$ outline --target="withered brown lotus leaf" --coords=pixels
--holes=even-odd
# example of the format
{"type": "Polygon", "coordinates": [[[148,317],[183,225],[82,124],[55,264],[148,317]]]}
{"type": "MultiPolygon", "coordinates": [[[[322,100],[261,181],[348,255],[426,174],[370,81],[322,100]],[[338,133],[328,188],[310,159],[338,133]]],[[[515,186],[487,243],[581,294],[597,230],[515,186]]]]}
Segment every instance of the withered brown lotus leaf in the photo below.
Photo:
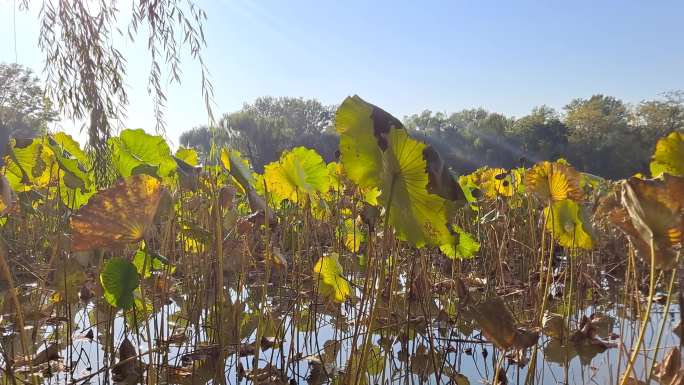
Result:
{"type": "Polygon", "coordinates": [[[101,191],[92,197],[87,204],[71,217],[72,241],[72,251],[83,251],[124,245],[142,240],[152,223],[159,204],[162,188],[160,182],[153,177],[147,175],[139,174],[120,181],[110,188],[101,191]]]}
{"type": "Polygon", "coordinates": [[[485,336],[500,348],[505,350],[513,347],[519,349],[524,349],[532,346],[537,343],[539,336],[539,332],[528,331],[517,328],[512,315],[501,297],[493,297],[473,307],[473,315],[477,323],[481,328],[485,336]]]}
{"type": "Polygon", "coordinates": [[[673,379],[675,378],[680,371],[681,367],[681,354],[679,348],[673,347],[667,354],[664,358],[662,362],[656,364],[654,370],[654,374],[657,379],[663,384],[671,384],[673,379]]]}
{"type": "Polygon", "coordinates": [[[684,239],[684,177],[679,177],[663,174],[662,178],[656,179],[641,179],[633,177],[623,183],[622,192],[622,203],[631,221],[632,228],[623,221],[624,230],[630,237],[643,258],[649,258],[651,240],[654,245],[656,267],[666,269],[673,267],[676,253],[682,246],[684,239]]]}

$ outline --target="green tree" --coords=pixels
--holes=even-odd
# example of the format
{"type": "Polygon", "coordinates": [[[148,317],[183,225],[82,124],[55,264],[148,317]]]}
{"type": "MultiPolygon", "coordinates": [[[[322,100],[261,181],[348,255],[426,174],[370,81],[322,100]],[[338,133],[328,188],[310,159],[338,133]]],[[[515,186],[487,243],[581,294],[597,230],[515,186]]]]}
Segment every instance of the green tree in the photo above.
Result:
{"type": "Polygon", "coordinates": [[[595,95],[588,99],[576,99],[566,106],[565,124],[568,128],[568,136],[569,148],[568,157],[571,162],[583,170],[607,177],[622,178],[645,169],[648,151],[642,147],[640,133],[630,122],[630,111],[621,100],[611,96],[595,95]]]}
{"type": "Polygon", "coordinates": [[[200,158],[206,163],[210,154],[211,147],[213,139],[215,145],[219,148],[230,144],[230,138],[225,130],[221,128],[216,128],[212,130],[209,126],[203,125],[191,129],[182,133],[179,139],[180,145],[187,148],[192,148],[196,150],[200,158]]]}
{"type": "Polygon", "coordinates": [[[299,146],[305,146],[315,149],[328,161],[333,160],[337,149],[338,138],[332,126],[334,119],[335,107],[322,105],[319,101],[287,97],[276,98],[270,97],[261,97],[251,104],[247,104],[239,111],[224,115],[220,122],[220,126],[228,133],[231,145],[249,157],[256,170],[261,170],[264,165],[279,158],[280,154],[283,150],[299,146]]]}
{"type": "Polygon", "coordinates": [[[534,108],[530,114],[515,121],[511,129],[511,134],[518,146],[523,156],[533,161],[546,160],[552,160],[566,156],[568,141],[567,135],[568,131],[566,125],[561,121],[557,112],[548,106],[542,105],[542,106],[534,108]]]}
{"type": "Polygon", "coordinates": [[[49,122],[56,120],[57,114],[50,102],[45,96],[44,88],[31,69],[17,64],[10,64],[0,63],[0,123],[7,131],[10,137],[29,138],[45,133],[49,122]]]}
{"type": "Polygon", "coordinates": [[[635,116],[635,124],[639,126],[645,136],[649,136],[653,138],[653,143],[658,138],[666,135],[673,131],[684,131],[684,91],[679,90],[664,93],[662,99],[643,101],[636,107],[635,116]]]}

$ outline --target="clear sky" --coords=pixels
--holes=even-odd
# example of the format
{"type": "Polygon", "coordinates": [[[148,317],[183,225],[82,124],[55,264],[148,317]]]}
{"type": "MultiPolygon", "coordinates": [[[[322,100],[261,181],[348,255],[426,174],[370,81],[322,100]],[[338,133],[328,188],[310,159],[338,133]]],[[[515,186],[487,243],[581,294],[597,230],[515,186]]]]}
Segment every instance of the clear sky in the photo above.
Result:
{"type": "MultiPolygon", "coordinates": [[[[355,93],[400,117],[427,109],[450,112],[474,106],[520,117],[542,103],[559,109],[573,98],[605,93],[635,103],[672,89],[684,89],[684,0],[526,1],[372,1],[368,0],[326,1],[241,0],[237,1],[198,1],[207,13],[205,54],[215,91],[215,113],[231,112],[261,95],[314,97],[326,104],[340,103],[345,96],[355,93]]],[[[184,63],[183,84],[168,87],[167,137],[175,143],[181,132],[208,120],[201,95],[198,65],[187,58],[184,63]]],[[[145,51],[145,39],[143,35],[135,45],[121,39],[124,54],[128,57],[128,82],[131,99],[125,126],[154,130],[154,116],[146,85],[149,61],[145,51]]],[[[40,72],[44,64],[37,43],[38,26],[36,11],[16,13],[17,61],[40,72]]],[[[15,62],[13,0],[0,0],[0,61],[15,62]]],[[[72,133],[79,131],[76,123],[61,121],[62,128],[72,133]]],[[[120,8],[128,9],[128,1],[119,1],[120,8]]],[[[31,0],[37,8],[40,0],[31,0]]]]}

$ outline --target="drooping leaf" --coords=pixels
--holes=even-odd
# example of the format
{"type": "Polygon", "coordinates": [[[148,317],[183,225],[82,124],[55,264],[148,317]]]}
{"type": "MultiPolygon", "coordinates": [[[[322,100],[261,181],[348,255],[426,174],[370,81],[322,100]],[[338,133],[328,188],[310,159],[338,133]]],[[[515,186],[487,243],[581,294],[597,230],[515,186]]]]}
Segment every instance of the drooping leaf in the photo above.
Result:
{"type": "Polygon", "coordinates": [[[400,121],[378,107],[364,101],[358,96],[346,98],[336,113],[336,127],[340,137],[341,162],[349,178],[359,186],[362,191],[370,191],[378,188],[381,192],[377,202],[389,210],[389,220],[400,239],[406,240],[418,247],[429,245],[438,246],[455,243],[455,239],[448,226],[455,208],[465,200],[462,190],[451,175],[435,150],[423,143],[410,138],[400,121]]]}
{"type": "Polygon", "coordinates": [[[128,244],[142,240],[146,232],[151,225],[159,203],[162,188],[160,182],[153,177],[140,174],[121,180],[109,189],[98,192],[75,214],[71,216],[72,242],[72,251],[82,251],[128,244]]]}
{"type": "Polygon", "coordinates": [[[297,147],[291,150],[283,152],[279,160],[266,165],[264,171],[264,178],[270,192],[277,202],[287,199],[293,202],[305,201],[314,194],[327,192],[330,185],[330,181],[325,163],[320,155],[314,150],[301,147],[297,147]]]}
{"type": "Polygon", "coordinates": [[[571,200],[564,200],[553,202],[550,207],[544,208],[544,216],[546,219],[546,230],[552,233],[555,240],[563,247],[571,248],[592,249],[594,244],[591,227],[587,216],[581,206],[577,203],[571,200]]]}
{"type": "Polygon", "coordinates": [[[194,149],[184,148],[181,147],[177,150],[175,155],[177,158],[182,160],[186,163],[192,166],[198,166],[199,162],[199,158],[197,153],[194,149]]]}
{"type": "Polygon", "coordinates": [[[568,199],[575,201],[580,201],[583,197],[583,193],[580,186],[581,175],[571,166],[560,162],[551,162],[545,161],[535,165],[526,173],[525,184],[527,190],[532,192],[545,202],[556,202],[568,199]]]}
{"type": "Polygon", "coordinates": [[[474,257],[480,249],[480,243],[470,234],[454,223],[452,226],[458,237],[458,242],[456,246],[448,245],[444,245],[440,247],[443,253],[452,258],[455,257],[461,259],[474,257]]]}
{"type": "Polygon", "coordinates": [[[12,189],[19,192],[24,191],[29,191],[35,188],[41,188],[47,186],[50,180],[52,165],[54,162],[54,157],[51,151],[43,144],[44,138],[35,138],[28,143],[17,143],[15,140],[10,147],[9,152],[5,159],[6,169],[5,175],[10,183],[12,189]]]}
{"type": "Polygon", "coordinates": [[[107,302],[112,306],[124,309],[129,309],[134,306],[134,290],[139,286],[139,276],[135,266],[127,260],[119,258],[114,258],[106,262],[100,274],[100,279],[104,292],[104,296],[107,302]]]}
{"type": "Polygon", "coordinates": [[[651,173],[653,177],[658,177],[663,173],[667,173],[674,176],[684,176],[684,133],[680,132],[672,132],[666,137],[662,138],[657,142],[655,151],[650,166],[651,173]]]}
{"type": "MultiPolygon", "coordinates": [[[[143,249],[138,249],[135,254],[132,262],[136,268],[137,273],[144,278],[148,278],[152,276],[152,271],[157,270],[161,270],[165,268],[169,264],[167,259],[157,254],[150,255],[143,249]]],[[[175,267],[171,266],[170,271],[172,274],[175,269],[175,267]]]]}
{"type": "Polygon", "coordinates": [[[633,177],[624,182],[622,188],[622,203],[629,215],[634,231],[632,236],[637,235],[639,239],[635,243],[643,258],[650,259],[650,245],[653,240],[657,268],[668,268],[672,267],[676,250],[684,244],[684,177],[672,176],[666,173],[659,179],[646,180],[633,177]]]}
{"type": "Polygon", "coordinates": [[[225,169],[234,177],[238,184],[243,190],[243,192],[251,189],[255,189],[257,185],[255,178],[248,161],[244,159],[239,151],[222,148],[220,157],[221,162],[225,169]]]}
{"type": "Polygon", "coordinates": [[[47,144],[52,151],[59,167],[64,173],[63,178],[63,182],[66,187],[73,189],[79,189],[82,191],[89,191],[92,184],[92,179],[91,175],[86,168],[86,164],[82,163],[82,161],[73,156],[67,148],[79,154],[83,154],[78,145],[71,137],[65,136],[60,136],[61,141],[66,144],[66,147],[60,143],[56,141],[54,137],[48,137],[47,144]]]}
{"type": "Polygon", "coordinates": [[[122,131],[119,137],[110,138],[109,142],[112,149],[112,162],[119,174],[125,177],[141,173],[162,177],[168,177],[176,168],[176,163],[171,155],[169,147],[165,140],[160,136],[150,135],[141,129],[127,129],[122,131]]]}
{"type": "Polygon", "coordinates": [[[331,253],[319,258],[314,267],[314,279],[319,285],[319,292],[323,297],[331,299],[337,302],[344,302],[350,294],[351,290],[347,281],[343,276],[343,270],[338,258],[338,254],[331,253]]]}

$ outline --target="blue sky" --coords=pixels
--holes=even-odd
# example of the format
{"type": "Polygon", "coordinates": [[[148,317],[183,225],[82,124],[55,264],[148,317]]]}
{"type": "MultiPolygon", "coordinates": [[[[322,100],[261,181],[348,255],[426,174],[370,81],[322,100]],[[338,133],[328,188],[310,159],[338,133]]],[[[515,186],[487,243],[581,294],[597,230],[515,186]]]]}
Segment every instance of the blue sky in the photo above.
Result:
{"type": "MultiPolygon", "coordinates": [[[[197,3],[207,11],[205,56],[215,90],[215,113],[231,112],[261,95],[314,97],[326,104],[339,103],[345,96],[356,93],[400,117],[427,109],[450,112],[474,106],[520,117],[542,103],[559,109],[573,98],[602,93],[616,96],[630,103],[656,97],[662,92],[684,87],[684,1],[400,1],[290,1],[262,0],[258,1],[201,1],[197,3]]],[[[180,132],[208,121],[200,91],[199,67],[187,57],[184,64],[183,84],[168,86],[167,137],[176,143],[180,132]]],[[[128,82],[131,99],[125,126],[154,129],[152,102],[145,85],[150,60],[145,51],[145,36],[135,44],[120,38],[122,50],[129,59],[128,82]]],[[[16,12],[17,60],[39,71],[44,64],[36,43],[38,34],[37,11],[16,12]]],[[[0,61],[15,61],[13,0],[0,0],[0,61]]],[[[60,127],[77,134],[79,124],[62,120],[60,127]]]]}

